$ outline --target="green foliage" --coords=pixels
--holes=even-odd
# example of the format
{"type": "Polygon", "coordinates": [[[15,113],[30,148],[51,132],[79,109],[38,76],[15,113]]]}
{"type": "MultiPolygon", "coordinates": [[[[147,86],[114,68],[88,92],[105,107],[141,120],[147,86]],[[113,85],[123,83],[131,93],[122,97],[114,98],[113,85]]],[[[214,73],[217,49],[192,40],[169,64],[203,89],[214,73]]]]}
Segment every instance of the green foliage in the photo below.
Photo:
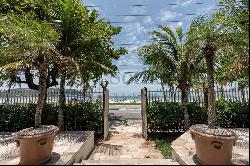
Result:
{"type": "Polygon", "coordinates": [[[18,16],[13,14],[9,14],[5,16],[4,15],[4,19],[0,21],[0,39],[1,43],[0,48],[0,66],[2,71],[6,71],[13,70],[13,71],[20,70],[30,65],[31,66],[37,63],[38,59],[38,55],[43,54],[46,58],[48,63],[52,57],[50,52],[54,45],[58,40],[58,35],[55,31],[50,25],[45,22],[39,22],[32,16],[27,14],[27,15],[18,16]]]}
{"type": "Polygon", "coordinates": [[[242,128],[240,127],[248,128],[249,126],[249,104],[246,102],[241,102],[235,101],[227,102],[223,100],[219,100],[216,104],[216,112],[218,121],[217,124],[219,126],[225,127],[229,127],[242,128]]]}
{"type": "MultiPolygon", "coordinates": [[[[211,15],[200,15],[193,19],[188,32],[186,44],[190,47],[189,51],[191,55],[199,59],[203,56],[202,50],[206,44],[210,44],[214,46],[215,50],[215,55],[214,59],[215,63],[215,81],[216,81],[222,84],[229,82],[241,80],[241,79],[248,80],[249,78],[249,57],[249,52],[248,54],[249,46],[249,0],[219,0],[218,3],[223,6],[211,15]]],[[[204,77],[197,70],[195,79],[201,79],[197,82],[203,81],[204,77]]],[[[202,65],[199,71],[202,73],[205,73],[205,65],[202,65]]]]}
{"type": "Polygon", "coordinates": [[[65,110],[64,108],[65,124],[65,129],[68,130],[89,130],[102,131],[103,121],[103,110],[99,108],[98,104],[86,103],[82,104],[75,104],[66,106],[65,110]]]}
{"type": "MultiPolygon", "coordinates": [[[[156,103],[149,104],[147,108],[148,124],[149,131],[155,132],[158,131],[181,131],[184,127],[184,113],[183,109],[179,103],[168,102],[166,103],[154,102],[156,103]]],[[[247,128],[249,125],[249,110],[248,112],[249,107],[248,103],[244,102],[232,101],[218,100],[216,102],[216,106],[217,126],[228,128],[239,128],[243,127],[247,128]]],[[[190,118],[190,125],[197,124],[207,124],[207,118],[208,116],[206,108],[200,106],[196,103],[189,103],[187,107],[190,118]]]]}
{"type": "Polygon", "coordinates": [[[172,155],[172,152],[171,143],[181,135],[183,133],[154,133],[156,134],[151,134],[150,136],[152,139],[154,141],[164,157],[167,159],[170,159],[172,155]]]}
{"type": "MultiPolygon", "coordinates": [[[[98,132],[102,131],[103,121],[103,111],[98,104],[86,103],[67,105],[64,110],[65,130],[93,130],[98,132]]],[[[35,117],[36,105],[34,104],[30,104],[28,105],[18,105],[4,106],[0,106],[0,131],[12,132],[13,131],[18,131],[25,128],[34,126],[35,122],[34,117],[35,117]]],[[[58,107],[54,107],[53,105],[46,104],[43,110],[42,117],[42,125],[57,125],[58,119],[58,107]]]]}
{"type": "Polygon", "coordinates": [[[148,127],[150,131],[156,131],[161,130],[159,131],[178,130],[182,130],[182,125],[184,117],[183,113],[182,108],[179,103],[175,103],[171,102],[172,103],[166,103],[156,102],[149,105],[148,104],[147,111],[148,123],[148,127]]]}
{"type": "Polygon", "coordinates": [[[224,54],[220,58],[220,65],[221,65],[216,74],[217,77],[220,82],[244,80],[248,80],[249,78],[249,47],[249,0],[219,0],[220,5],[221,4],[225,6],[221,8],[214,13],[214,18],[221,27],[223,31],[228,31],[231,33],[228,37],[228,43],[227,50],[222,52],[224,54]]]}
{"type": "Polygon", "coordinates": [[[189,103],[187,106],[190,118],[190,125],[197,124],[207,123],[207,109],[204,107],[199,106],[198,103],[189,103]]]}
{"type": "MultiPolygon", "coordinates": [[[[121,55],[126,54],[127,51],[123,48],[114,49],[113,44],[112,37],[120,33],[122,27],[115,27],[111,25],[109,21],[104,18],[98,19],[99,13],[95,10],[88,10],[80,0],[21,0],[17,1],[7,0],[0,0],[0,13],[1,11],[0,19],[2,20],[9,15],[14,15],[17,19],[22,18],[27,15],[32,16],[32,20],[27,18],[27,20],[33,21],[44,26],[43,24],[51,25],[56,32],[60,35],[57,43],[50,53],[53,55],[53,63],[49,63],[50,67],[55,67],[61,73],[66,74],[70,84],[79,83],[78,80],[81,80],[80,84],[91,80],[96,81],[102,77],[102,75],[115,74],[118,68],[112,62],[113,59],[118,59],[121,55]]],[[[19,48],[23,48],[21,44],[31,45],[36,49],[38,44],[30,42],[28,37],[34,37],[30,39],[46,40],[49,33],[45,33],[38,37],[35,33],[27,36],[27,40],[15,40],[20,42],[18,42],[13,45],[8,45],[16,49],[19,48]]],[[[23,70],[23,68],[30,68],[29,56],[20,50],[17,57],[22,60],[21,62],[9,65],[8,68],[13,68],[18,71],[23,70]]],[[[8,26],[3,25],[8,31],[14,31],[23,30],[13,23],[14,26],[8,26]]],[[[12,33],[14,37],[19,39],[24,36],[12,33]]],[[[25,20],[21,20],[20,23],[25,24],[25,20]]],[[[4,60],[5,64],[9,64],[10,62],[4,60]]],[[[1,52],[5,52],[8,48],[7,47],[1,52]]],[[[25,34],[26,30],[21,31],[25,34]]],[[[4,23],[6,21],[1,21],[0,23],[4,23]]],[[[10,53],[14,51],[9,49],[10,53]]],[[[0,62],[0,68],[2,65],[0,62]]],[[[41,30],[36,31],[40,32],[41,30]]]]}

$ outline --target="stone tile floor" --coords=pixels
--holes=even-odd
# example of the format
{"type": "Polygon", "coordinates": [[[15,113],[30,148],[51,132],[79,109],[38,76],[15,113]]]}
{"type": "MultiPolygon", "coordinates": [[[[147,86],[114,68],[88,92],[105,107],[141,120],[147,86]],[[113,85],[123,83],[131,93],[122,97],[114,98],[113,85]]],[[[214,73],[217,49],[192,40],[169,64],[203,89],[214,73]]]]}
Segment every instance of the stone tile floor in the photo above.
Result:
{"type": "MultiPolygon", "coordinates": [[[[12,137],[12,133],[6,132],[4,133],[0,133],[0,165],[7,165],[11,164],[15,165],[19,163],[19,149],[16,145],[14,138],[12,137]]],[[[73,132],[67,131],[69,132],[63,132],[56,136],[53,149],[53,154],[61,155],[74,145],[77,144],[82,144],[82,140],[88,137],[89,133],[87,132],[73,132]]]]}
{"type": "Polygon", "coordinates": [[[179,163],[171,161],[173,159],[165,159],[164,157],[156,146],[156,144],[152,141],[147,141],[143,138],[142,133],[141,121],[137,120],[130,120],[126,122],[116,121],[112,121],[110,128],[110,135],[108,141],[101,141],[97,143],[95,148],[88,160],[84,160],[80,163],[75,163],[75,165],[179,165],[179,163]]]}
{"type": "Polygon", "coordinates": [[[133,159],[154,158],[162,159],[164,158],[160,151],[156,148],[156,144],[154,142],[150,141],[146,141],[142,136],[141,127],[141,123],[136,123],[134,124],[130,122],[130,124],[126,123],[123,124],[114,122],[111,126],[111,130],[109,139],[106,141],[102,141],[97,144],[95,149],[89,159],[91,160],[116,159],[121,159],[125,158],[129,159],[129,158],[133,159]]]}

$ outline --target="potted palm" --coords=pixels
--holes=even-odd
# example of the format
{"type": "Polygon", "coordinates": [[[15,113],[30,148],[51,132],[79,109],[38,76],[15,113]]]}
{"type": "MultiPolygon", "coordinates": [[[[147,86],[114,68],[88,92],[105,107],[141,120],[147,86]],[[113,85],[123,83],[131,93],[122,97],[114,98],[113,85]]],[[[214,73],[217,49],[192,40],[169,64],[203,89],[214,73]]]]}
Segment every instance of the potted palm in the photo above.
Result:
{"type": "Polygon", "coordinates": [[[196,158],[200,164],[205,165],[230,165],[232,157],[232,150],[237,138],[236,134],[233,132],[223,128],[216,127],[215,101],[214,82],[214,64],[216,52],[222,44],[227,43],[227,41],[223,40],[222,35],[224,38],[226,34],[219,34],[218,32],[224,33],[217,27],[214,19],[209,19],[204,16],[200,16],[192,22],[190,29],[189,36],[189,42],[192,43],[193,47],[199,48],[200,52],[205,59],[207,75],[208,85],[208,107],[207,105],[208,113],[208,125],[204,124],[196,124],[191,126],[190,129],[191,136],[194,141],[196,150],[196,158]]]}
{"type": "Polygon", "coordinates": [[[0,21],[0,30],[1,34],[6,40],[7,45],[0,47],[0,54],[3,55],[0,60],[2,65],[0,70],[4,72],[9,72],[18,69],[32,68],[38,70],[39,74],[38,98],[35,116],[35,126],[33,127],[27,128],[13,134],[20,152],[20,165],[29,165],[40,164],[50,159],[55,136],[58,131],[58,127],[50,125],[49,126],[41,125],[41,118],[46,92],[47,69],[52,60],[55,55],[52,55],[51,50],[58,39],[58,35],[51,26],[45,23],[42,23],[36,20],[31,16],[25,14],[21,15],[7,14],[5,18],[0,21]]]}

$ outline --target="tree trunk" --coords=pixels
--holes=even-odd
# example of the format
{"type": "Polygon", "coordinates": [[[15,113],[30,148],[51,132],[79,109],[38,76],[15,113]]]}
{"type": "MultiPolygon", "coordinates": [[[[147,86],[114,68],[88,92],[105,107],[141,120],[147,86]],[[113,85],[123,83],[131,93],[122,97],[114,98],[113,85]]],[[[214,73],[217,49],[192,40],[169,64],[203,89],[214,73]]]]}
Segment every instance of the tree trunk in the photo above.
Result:
{"type": "Polygon", "coordinates": [[[9,105],[10,103],[9,99],[10,91],[12,83],[11,79],[10,82],[8,84],[8,88],[6,98],[5,105],[9,105]]]}
{"type": "Polygon", "coordinates": [[[166,93],[164,87],[164,85],[161,79],[160,82],[161,80],[161,84],[163,92],[164,102],[166,102],[166,93]]]}
{"type": "Polygon", "coordinates": [[[64,129],[64,115],[63,111],[65,107],[66,103],[65,94],[65,75],[63,75],[61,76],[60,87],[59,102],[58,118],[58,126],[60,131],[63,131],[64,129]]]}
{"type": "Polygon", "coordinates": [[[206,83],[203,83],[203,87],[204,99],[204,105],[208,110],[208,89],[205,84],[206,83]]]}
{"type": "Polygon", "coordinates": [[[46,65],[44,61],[43,59],[43,61],[39,66],[38,71],[39,69],[39,81],[38,98],[36,110],[35,117],[35,127],[37,127],[41,126],[41,118],[42,112],[44,105],[44,101],[46,93],[46,86],[47,70],[46,65]]]}
{"type": "Polygon", "coordinates": [[[48,91],[48,87],[46,87],[45,95],[44,100],[44,104],[48,103],[47,102],[47,97],[48,91]]]}
{"type": "Polygon", "coordinates": [[[181,90],[181,98],[182,106],[184,110],[184,120],[185,130],[186,132],[189,128],[190,127],[189,116],[187,108],[188,98],[188,87],[184,85],[186,83],[182,83],[181,88],[180,86],[181,90]]]}
{"type": "Polygon", "coordinates": [[[207,44],[203,51],[204,51],[204,53],[206,61],[207,70],[208,88],[208,126],[211,128],[215,128],[216,119],[215,106],[215,100],[214,83],[214,63],[215,49],[211,44],[207,44]]]}

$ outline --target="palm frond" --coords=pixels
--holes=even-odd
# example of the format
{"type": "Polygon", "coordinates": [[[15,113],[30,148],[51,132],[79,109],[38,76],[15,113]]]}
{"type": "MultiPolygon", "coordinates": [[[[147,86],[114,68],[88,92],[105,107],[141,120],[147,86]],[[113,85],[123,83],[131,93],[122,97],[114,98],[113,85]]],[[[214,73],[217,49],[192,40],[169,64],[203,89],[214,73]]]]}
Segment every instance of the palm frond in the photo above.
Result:
{"type": "Polygon", "coordinates": [[[181,27],[177,27],[176,30],[176,32],[178,36],[179,41],[181,42],[183,37],[183,31],[181,27]]]}
{"type": "Polygon", "coordinates": [[[142,78],[142,82],[146,83],[150,82],[151,83],[155,81],[156,79],[157,81],[157,77],[155,76],[154,75],[154,74],[149,71],[151,70],[144,70],[146,71],[142,71],[137,73],[130,78],[126,83],[126,84],[130,84],[134,82],[139,82],[142,78]]]}
{"type": "Polygon", "coordinates": [[[159,28],[164,31],[170,36],[173,41],[175,45],[178,45],[177,40],[173,31],[168,27],[161,25],[159,25],[159,28]]]}

